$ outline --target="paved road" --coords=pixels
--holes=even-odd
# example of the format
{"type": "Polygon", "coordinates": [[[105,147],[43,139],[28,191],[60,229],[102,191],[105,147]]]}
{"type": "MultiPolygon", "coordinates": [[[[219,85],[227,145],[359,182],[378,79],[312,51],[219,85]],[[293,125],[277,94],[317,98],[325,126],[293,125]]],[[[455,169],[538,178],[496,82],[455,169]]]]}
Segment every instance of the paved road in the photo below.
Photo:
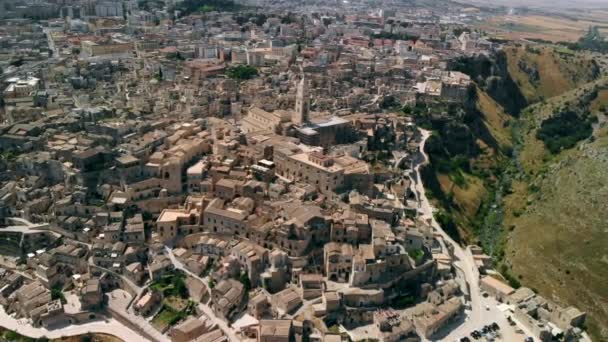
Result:
{"type": "MultiPolygon", "coordinates": [[[[231,341],[235,342],[242,341],[237,336],[234,330],[228,326],[228,324],[223,320],[216,316],[212,309],[209,305],[210,300],[208,303],[199,303],[198,307],[210,320],[218,326],[231,341]]],[[[165,246],[165,251],[168,256],[173,264],[175,268],[181,270],[189,275],[202,281],[207,286],[207,280],[196,275],[187,269],[174,255],[171,248],[165,246]]]]}
{"type": "Polygon", "coordinates": [[[415,188],[419,198],[419,211],[424,219],[430,219],[431,225],[435,231],[446,241],[454,247],[455,266],[460,269],[468,288],[471,309],[469,314],[464,323],[453,330],[441,340],[452,340],[466,336],[473,330],[482,328],[485,325],[496,322],[501,326],[505,341],[523,341],[525,336],[516,334],[514,329],[508,325],[505,315],[497,309],[497,302],[490,298],[483,298],[478,282],[479,278],[479,273],[477,269],[472,255],[469,249],[464,249],[449,236],[442,228],[435,219],[433,215],[434,211],[425,193],[424,188],[420,174],[420,168],[428,163],[429,159],[427,155],[424,151],[426,140],[430,137],[431,132],[421,129],[422,139],[420,145],[420,150],[423,160],[418,161],[414,169],[415,184],[415,188]]]}
{"type": "Polygon", "coordinates": [[[37,328],[11,317],[7,314],[2,306],[0,306],[0,324],[3,328],[15,331],[22,335],[34,338],[46,337],[52,339],[63,337],[74,336],[90,333],[101,333],[115,336],[125,341],[140,341],[144,338],[138,334],[119,322],[113,319],[108,319],[104,321],[97,321],[80,324],[74,324],[64,328],[49,330],[45,328],[37,328]]]}
{"type": "Polygon", "coordinates": [[[469,288],[469,292],[471,305],[471,319],[479,319],[482,311],[481,304],[481,296],[478,284],[479,274],[475,265],[472,255],[466,251],[445,232],[435,219],[433,215],[434,211],[426,195],[420,173],[420,168],[428,163],[429,159],[424,150],[426,141],[430,136],[430,132],[425,130],[421,129],[422,139],[420,145],[420,152],[424,160],[416,165],[414,169],[416,177],[416,182],[415,187],[420,199],[420,204],[419,211],[424,219],[430,219],[431,225],[440,236],[454,247],[454,254],[456,266],[461,269],[469,288]]]}
{"type": "MultiPolygon", "coordinates": [[[[142,316],[136,314],[132,308],[129,308],[130,303],[132,303],[133,298],[130,293],[122,289],[116,289],[111,292],[107,293],[108,299],[108,310],[116,317],[120,317],[121,322],[129,322],[130,328],[147,335],[146,336],[145,341],[156,342],[171,342],[170,338],[152,326],[149,320],[142,316]]],[[[128,342],[132,341],[124,341],[128,342]]]]}

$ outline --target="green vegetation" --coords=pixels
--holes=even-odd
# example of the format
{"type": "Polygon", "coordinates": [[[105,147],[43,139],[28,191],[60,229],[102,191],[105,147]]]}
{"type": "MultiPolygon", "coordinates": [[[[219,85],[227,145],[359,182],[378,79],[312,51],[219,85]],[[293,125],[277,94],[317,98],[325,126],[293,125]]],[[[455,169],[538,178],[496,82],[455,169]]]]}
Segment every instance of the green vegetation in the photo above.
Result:
{"type": "Polygon", "coordinates": [[[200,12],[204,13],[212,11],[220,11],[229,12],[238,11],[244,8],[242,5],[238,4],[231,0],[186,0],[176,4],[175,10],[180,11],[180,16],[186,16],[193,13],[200,12]]]}
{"type": "Polygon", "coordinates": [[[163,79],[163,72],[161,67],[159,67],[157,71],[154,75],[154,77],[157,81],[161,82],[163,79]]]}
{"type": "Polygon", "coordinates": [[[328,328],[328,332],[332,334],[340,334],[339,326],[337,325],[333,325],[328,328]]]}
{"type": "Polygon", "coordinates": [[[54,300],[60,299],[63,304],[64,304],[67,302],[65,297],[62,291],[62,288],[60,287],[53,287],[51,290],[51,299],[54,300]]]}
{"type": "Polygon", "coordinates": [[[32,338],[25,336],[22,335],[14,331],[8,330],[6,330],[2,328],[0,328],[0,341],[21,342],[47,342],[50,340],[49,339],[45,337],[37,338],[32,338]]]}
{"type": "Polygon", "coordinates": [[[435,218],[444,231],[450,235],[456,242],[460,242],[461,238],[456,224],[453,217],[449,212],[441,211],[436,214],[435,218]]]}
{"type": "Polygon", "coordinates": [[[512,287],[526,286],[538,290],[541,295],[555,299],[564,305],[573,305],[588,313],[588,331],[596,340],[606,340],[608,331],[600,331],[608,320],[604,298],[608,282],[604,270],[608,255],[596,252],[608,243],[601,227],[608,218],[600,203],[607,196],[605,170],[607,161],[600,157],[608,146],[608,129],[600,125],[593,133],[593,125],[608,104],[607,82],[597,82],[600,73],[597,63],[585,55],[559,47],[536,45],[532,48],[508,46],[495,55],[462,58],[452,62],[450,68],[470,75],[477,89],[476,96],[469,96],[462,106],[421,103],[403,108],[404,114],[411,116],[422,126],[434,132],[426,147],[431,163],[421,170],[427,193],[442,208],[435,218],[450,235],[468,243],[478,243],[494,260],[497,268],[512,287]],[[588,138],[587,142],[574,149],[578,142],[588,138]]]}
{"type": "Polygon", "coordinates": [[[261,26],[265,23],[268,18],[268,16],[264,13],[244,12],[240,12],[237,14],[233,15],[233,19],[241,26],[247,23],[247,22],[251,22],[257,25],[257,26],[261,26]]]}
{"type": "MultiPolygon", "coordinates": [[[[519,110],[527,105],[527,101],[509,72],[509,55],[502,50],[491,56],[479,55],[472,57],[461,57],[450,62],[449,69],[462,72],[468,75],[476,82],[479,89],[486,93],[495,101],[501,105],[506,113],[516,116],[519,114],[519,110]]],[[[471,96],[471,100],[479,100],[471,96]]]]}
{"type": "Polygon", "coordinates": [[[238,279],[243,285],[246,291],[249,291],[251,288],[251,282],[246,272],[242,272],[244,273],[241,273],[238,279]]]}
{"type": "Polygon", "coordinates": [[[601,28],[597,26],[591,26],[586,34],[580,38],[577,42],[573,43],[567,42],[561,42],[558,44],[564,45],[572,50],[588,50],[596,52],[604,53],[608,53],[608,41],[604,39],[601,35],[599,29],[601,28]]]}
{"type": "MultiPolygon", "coordinates": [[[[551,148],[542,138],[553,140],[558,144],[563,136],[584,137],[591,133],[590,122],[608,101],[606,87],[607,81],[603,80],[586,85],[532,106],[522,112],[522,117],[514,127],[519,135],[513,158],[514,167],[511,171],[513,180],[511,193],[504,197],[504,226],[509,228],[509,237],[506,241],[504,263],[499,269],[512,286],[519,284],[536,289],[542,296],[554,298],[564,305],[573,305],[588,313],[587,322],[588,332],[594,340],[606,340],[608,336],[604,322],[608,321],[603,299],[608,290],[605,270],[605,253],[596,254],[608,243],[601,222],[608,220],[607,212],[598,206],[606,195],[606,182],[605,171],[608,166],[608,161],[597,157],[604,154],[608,141],[608,130],[600,126],[586,144],[579,144],[578,148],[551,148]]],[[[576,143],[576,138],[567,142],[567,147],[576,143]]]]}
{"type": "Polygon", "coordinates": [[[408,250],[408,253],[411,258],[414,259],[415,262],[418,263],[423,260],[424,256],[424,251],[420,249],[410,249],[412,250],[408,250]]]}
{"type": "Polygon", "coordinates": [[[216,7],[211,5],[206,4],[200,7],[199,7],[197,11],[202,13],[206,13],[216,11],[216,7]]]}
{"type": "Polygon", "coordinates": [[[0,153],[0,161],[9,162],[11,162],[15,160],[16,159],[16,155],[14,152],[10,151],[7,150],[0,153]]]}
{"type": "Polygon", "coordinates": [[[186,308],[180,311],[176,310],[169,305],[164,303],[162,308],[156,316],[152,320],[151,324],[161,331],[176,324],[194,312],[195,308],[195,303],[192,301],[188,301],[186,308]]]}
{"type": "Polygon", "coordinates": [[[404,295],[396,298],[391,301],[391,306],[394,308],[399,309],[403,309],[411,306],[415,304],[416,303],[416,299],[414,296],[410,295],[404,295]]]}
{"type": "Polygon", "coordinates": [[[141,0],[139,1],[138,2],[138,8],[143,9],[141,10],[151,11],[155,9],[162,9],[164,6],[164,2],[160,0],[141,0]]]}
{"type": "Polygon", "coordinates": [[[543,121],[536,135],[537,139],[542,140],[547,148],[551,153],[556,154],[560,152],[564,149],[569,149],[575,146],[577,142],[587,138],[592,134],[592,127],[590,121],[584,118],[579,117],[575,112],[569,110],[559,113],[543,121]]]}
{"type": "Polygon", "coordinates": [[[29,338],[21,335],[14,331],[5,331],[3,334],[3,338],[7,340],[8,341],[32,341],[34,340],[29,338]]]}
{"type": "Polygon", "coordinates": [[[389,96],[384,96],[381,101],[379,105],[381,109],[388,109],[397,110],[400,105],[399,101],[393,96],[391,95],[389,96]]]}
{"type": "Polygon", "coordinates": [[[252,66],[244,65],[240,65],[229,68],[226,72],[227,76],[233,79],[242,80],[247,80],[252,78],[258,75],[258,72],[256,68],[252,66]]]}
{"type": "Polygon", "coordinates": [[[189,298],[189,293],[184,281],[185,275],[177,271],[171,274],[165,275],[160,279],[150,285],[150,288],[162,292],[165,297],[176,296],[176,297],[185,298],[189,298]]]}
{"type": "Polygon", "coordinates": [[[91,333],[87,333],[87,334],[81,336],[80,338],[80,342],[92,342],[93,340],[93,335],[91,333]]]}
{"type": "Polygon", "coordinates": [[[281,18],[281,23],[284,24],[291,24],[296,22],[297,20],[295,13],[291,12],[289,12],[281,18]]]}
{"type": "MultiPolygon", "coordinates": [[[[549,47],[537,46],[532,49],[515,46],[507,46],[501,51],[489,56],[463,57],[450,62],[448,68],[468,74],[475,83],[462,104],[452,104],[417,101],[416,105],[403,107],[403,113],[413,117],[419,126],[433,131],[433,135],[427,141],[425,149],[430,158],[430,164],[421,170],[426,190],[443,209],[439,217],[448,228],[452,237],[462,239],[469,243],[480,243],[488,254],[499,260],[504,257],[505,239],[510,229],[503,229],[504,212],[501,203],[511,190],[510,184],[514,177],[506,174],[513,168],[518,169],[517,165],[511,165],[510,158],[517,159],[518,154],[514,155],[513,148],[512,126],[516,126],[521,112],[530,103],[561,94],[597,77],[596,65],[589,58],[578,56],[563,56],[549,47]]],[[[590,134],[590,120],[582,119],[563,137],[555,137],[557,123],[549,121],[540,136],[554,137],[549,143],[558,149],[569,146],[590,134]]],[[[526,143],[541,151],[533,156],[540,164],[546,156],[542,154],[544,150],[540,141],[526,143]]],[[[571,107],[582,108],[582,104],[574,103],[571,107]]],[[[591,117],[587,113],[580,118],[591,117]]],[[[518,215],[526,214],[520,209],[518,215]]]]}
{"type": "MultiPolygon", "coordinates": [[[[444,208],[437,218],[443,225],[457,225],[466,242],[479,243],[487,254],[493,257],[498,269],[512,287],[526,286],[537,289],[541,295],[558,300],[562,305],[573,305],[589,313],[589,333],[600,341],[608,337],[600,328],[608,319],[602,300],[607,290],[608,280],[603,272],[608,256],[596,252],[608,242],[600,227],[607,219],[605,210],[599,209],[600,198],[607,196],[603,171],[608,167],[604,159],[598,158],[608,145],[608,129],[600,127],[592,136],[594,121],[608,103],[606,83],[596,81],[600,74],[597,63],[584,55],[565,49],[538,45],[533,48],[506,46],[501,53],[488,57],[463,58],[452,63],[451,68],[470,74],[479,89],[475,99],[481,119],[473,115],[470,104],[465,107],[464,116],[446,116],[458,124],[466,124],[480,147],[481,153],[474,155],[466,153],[455,154],[444,145],[455,140],[442,137],[451,132],[436,124],[425,110],[405,109],[418,120],[423,118],[439,137],[428,150],[433,169],[423,174],[425,185],[444,208]],[[485,192],[479,205],[479,196],[469,196],[477,178],[482,180],[485,192]],[[466,164],[452,159],[459,155],[468,159],[470,171],[463,169],[466,164]],[[490,147],[492,139],[499,143],[490,155],[481,140],[490,147]],[[587,138],[588,142],[574,149],[578,142],[587,138]]],[[[459,151],[472,151],[460,146],[459,151]]]]}
{"type": "Polygon", "coordinates": [[[521,285],[520,281],[511,274],[509,269],[507,268],[505,264],[502,264],[500,270],[502,276],[506,279],[510,286],[516,289],[520,287],[521,287],[521,285]]]}

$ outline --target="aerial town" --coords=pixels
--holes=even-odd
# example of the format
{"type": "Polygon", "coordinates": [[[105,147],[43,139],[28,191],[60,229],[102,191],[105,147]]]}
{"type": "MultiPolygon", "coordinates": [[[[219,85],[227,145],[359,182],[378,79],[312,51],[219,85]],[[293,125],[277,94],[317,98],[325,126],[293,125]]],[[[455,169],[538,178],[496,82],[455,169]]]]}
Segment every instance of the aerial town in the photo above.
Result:
{"type": "Polygon", "coordinates": [[[69,1],[4,1],[0,30],[3,110],[0,119],[0,326],[24,336],[41,339],[83,335],[111,335],[126,341],[220,342],[229,341],[287,342],[294,341],[591,341],[584,331],[586,313],[572,306],[562,306],[526,287],[514,288],[496,275],[491,258],[479,246],[458,244],[442,228],[421,179],[421,169],[428,161],[424,146],[432,132],[401,109],[421,103],[464,103],[475,80],[463,72],[450,70],[450,61],[468,55],[490,54],[503,46],[466,24],[482,15],[453,2],[434,8],[388,1],[381,9],[367,2],[325,2],[259,1],[251,3],[179,1],[69,1]]]}

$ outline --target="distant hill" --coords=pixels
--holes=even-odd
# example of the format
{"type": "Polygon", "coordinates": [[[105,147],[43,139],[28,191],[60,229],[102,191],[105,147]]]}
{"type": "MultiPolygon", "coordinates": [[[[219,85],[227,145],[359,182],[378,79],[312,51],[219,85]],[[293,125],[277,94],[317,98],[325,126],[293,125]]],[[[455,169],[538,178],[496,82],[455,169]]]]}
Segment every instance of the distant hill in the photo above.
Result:
{"type": "Polygon", "coordinates": [[[549,0],[536,0],[532,1],[520,0],[459,0],[455,2],[466,4],[472,4],[477,6],[490,7],[494,7],[503,6],[511,8],[516,7],[525,7],[530,8],[551,10],[562,9],[560,10],[569,9],[587,9],[604,8],[608,7],[604,0],[557,0],[553,1],[549,0]]]}

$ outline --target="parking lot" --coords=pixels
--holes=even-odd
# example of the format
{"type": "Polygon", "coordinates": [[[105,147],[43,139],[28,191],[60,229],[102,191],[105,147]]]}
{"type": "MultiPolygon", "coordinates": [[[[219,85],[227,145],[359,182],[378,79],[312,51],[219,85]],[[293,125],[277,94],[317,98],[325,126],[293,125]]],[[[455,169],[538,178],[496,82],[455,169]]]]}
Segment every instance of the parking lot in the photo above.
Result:
{"type": "Polygon", "coordinates": [[[452,328],[453,329],[439,339],[443,341],[494,341],[517,342],[526,342],[527,334],[514,322],[510,322],[507,318],[511,314],[507,312],[502,312],[499,308],[500,303],[496,301],[493,297],[486,297],[484,296],[481,303],[484,311],[481,319],[474,322],[468,318],[468,312],[465,312],[464,323],[452,328]],[[474,331],[478,332],[474,334],[477,338],[471,335],[474,331]],[[486,332],[483,331],[486,326],[486,332]]]}

